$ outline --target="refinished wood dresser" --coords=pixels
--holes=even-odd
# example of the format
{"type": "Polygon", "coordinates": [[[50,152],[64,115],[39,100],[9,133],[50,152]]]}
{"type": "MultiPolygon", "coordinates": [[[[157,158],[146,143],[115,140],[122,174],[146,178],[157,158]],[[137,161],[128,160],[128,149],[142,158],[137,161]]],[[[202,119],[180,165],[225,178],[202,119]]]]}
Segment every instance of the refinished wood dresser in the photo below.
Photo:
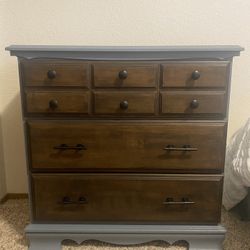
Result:
{"type": "MultiPolygon", "coordinates": [[[[220,220],[228,109],[232,60],[233,56],[238,56],[242,48],[238,46],[197,46],[161,47],[101,47],[55,46],[11,46],[6,49],[18,57],[23,117],[25,134],[30,192],[31,224],[26,231],[32,243],[30,249],[40,249],[38,245],[52,243],[51,238],[54,232],[54,240],[62,230],[65,235],[71,232],[71,236],[85,232],[87,238],[104,240],[105,230],[109,230],[110,241],[116,243],[129,243],[129,240],[121,240],[122,235],[134,235],[132,243],[161,239],[170,227],[170,233],[180,235],[180,240],[191,240],[202,231],[205,236],[200,240],[202,248],[196,246],[191,249],[217,249],[225,232],[219,225],[220,220]],[[51,234],[45,243],[37,235],[47,235],[48,229],[51,234]],[[193,229],[193,234],[191,238],[186,237],[193,229]],[[121,233],[118,240],[113,236],[121,233]]],[[[46,245],[48,249],[55,249],[55,245],[46,245]]]]}

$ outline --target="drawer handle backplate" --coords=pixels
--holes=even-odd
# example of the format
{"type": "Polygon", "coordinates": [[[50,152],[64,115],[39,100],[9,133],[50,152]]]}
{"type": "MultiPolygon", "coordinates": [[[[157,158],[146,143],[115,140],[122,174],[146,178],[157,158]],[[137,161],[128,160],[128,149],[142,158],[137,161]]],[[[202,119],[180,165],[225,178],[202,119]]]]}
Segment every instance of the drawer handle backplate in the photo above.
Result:
{"type": "Polygon", "coordinates": [[[78,144],[74,146],[70,146],[66,144],[62,144],[58,146],[54,146],[54,149],[59,150],[77,150],[75,151],[87,150],[86,146],[82,144],[78,144]]]}
{"type": "Polygon", "coordinates": [[[167,145],[164,149],[164,150],[169,151],[197,151],[198,149],[199,148],[192,147],[189,145],[183,145],[183,147],[176,147],[173,145],[167,145]]]}
{"type": "Polygon", "coordinates": [[[182,198],[181,201],[174,201],[174,199],[172,198],[166,198],[166,200],[162,203],[165,205],[188,205],[195,204],[195,202],[193,201],[191,201],[187,198],[182,198]]]}
{"type": "Polygon", "coordinates": [[[79,197],[78,201],[76,201],[67,196],[66,196],[64,197],[63,197],[61,201],[60,200],[59,204],[68,205],[75,204],[77,205],[86,204],[88,203],[86,198],[82,196],[80,197],[79,197]]]}

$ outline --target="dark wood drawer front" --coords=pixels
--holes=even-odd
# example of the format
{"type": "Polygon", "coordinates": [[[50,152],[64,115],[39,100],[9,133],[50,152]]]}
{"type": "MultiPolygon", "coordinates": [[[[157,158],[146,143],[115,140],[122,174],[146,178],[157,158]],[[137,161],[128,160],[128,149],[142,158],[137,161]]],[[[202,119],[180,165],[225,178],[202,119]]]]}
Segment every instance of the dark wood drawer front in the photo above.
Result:
{"type": "Polygon", "coordinates": [[[89,77],[89,68],[88,64],[81,61],[73,60],[62,60],[60,61],[56,60],[40,59],[38,60],[35,59],[31,60],[25,60],[21,61],[21,66],[24,82],[26,86],[47,86],[45,87],[54,86],[52,87],[61,86],[80,86],[85,87],[88,85],[89,77]]]}
{"type": "Polygon", "coordinates": [[[156,92],[124,92],[111,91],[109,92],[96,92],[94,100],[95,100],[94,111],[96,114],[115,114],[119,115],[134,114],[155,114],[156,92]]]}
{"type": "Polygon", "coordinates": [[[130,87],[155,87],[157,80],[158,64],[136,63],[122,63],[116,62],[118,63],[98,63],[94,64],[94,86],[97,87],[125,87],[123,88],[130,87]]]}
{"type": "Polygon", "coordinates": [[[89,112],[89,92],[85,91],[26,91],[26,111],[29,113],[40,113],[53,114],[64,113],[68,114],[79,113],[85,113],[85,114],[89,112]]]}
{"type": "Polygon", "coordinates": [[[101,122],[87,121],[33,121],[28,124],[29,149],[31,156],[31,166],[36,169],[55,169],[60,170],[67,169],[71,171],[75,170],[103,171],[110,170],[143,171],[147,170],[154,171],[166,171],[170,170],[181,171],[191,171],[222,170],[224,161],[225,127],[225,123],[202,123],[198,122],[194,123],[186,122],[181,123],[129,121],[105,121],[101,122]]]}
{"type": "Polygon", "coordinates": [[[167,63],[162,65],[163,83],[163,87],[186,87],[190,88],[197,87],[225,87],[227,83],[228,79],[229,69],[229,62],[185,62],[187,63],[179,62],[174,63],[167,63]]]}
{"type": "Polygon", "coordinates": [[[213,224],[218,222],[220,217],[220,208],[222,181],[222,177],[218,176],[188,176],[180,175],[169,176],[125,175],[74,175],[36,174],[32,176],[34,209],[34,219],[38,222],[43,222],[52,221],[85,223],[92,222],[100,223],[105,222],[117,223],[122,222],[145,223],[149,222],[162,223],[184,223],[199,224],[204,223],[213,224]]]}
{"type": "Polygon", "coordinates": [[[162,113],[167,114],[187,114],[191,115],[200,114],[211,114],[224,115],[226,108],[226,97],[225,92],[206,91],[200,92],[202,91],[168,91],[164,92],[161,92],[162,109],[162,113]]]}

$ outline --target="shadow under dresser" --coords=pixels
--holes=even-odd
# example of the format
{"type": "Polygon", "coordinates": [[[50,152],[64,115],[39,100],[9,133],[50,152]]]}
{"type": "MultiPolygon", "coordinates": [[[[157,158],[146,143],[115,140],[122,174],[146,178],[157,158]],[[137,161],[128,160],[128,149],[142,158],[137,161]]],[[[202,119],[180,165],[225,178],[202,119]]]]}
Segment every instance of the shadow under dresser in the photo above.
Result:
{"type": "Polygon", "coordinates": [[[239,55],[242,48],[238,46],[116,47],[46,46],[12,46],[5,48],[18,58],[22,106],[26,146],[30,192],[31,224],[26,228],[31,250],[49,249],[58,250],[63,239],[70,239],[81,242],[87,239],[96,239],[118,244],[130,244],[146,242],[159,239],[174,242],[178,240],[186,240],[189,244],[189,249],[221,249],[221,244],[224,238],[225,230],[220,224],[221,205],[230,83],[233,56],[239,55]]]}

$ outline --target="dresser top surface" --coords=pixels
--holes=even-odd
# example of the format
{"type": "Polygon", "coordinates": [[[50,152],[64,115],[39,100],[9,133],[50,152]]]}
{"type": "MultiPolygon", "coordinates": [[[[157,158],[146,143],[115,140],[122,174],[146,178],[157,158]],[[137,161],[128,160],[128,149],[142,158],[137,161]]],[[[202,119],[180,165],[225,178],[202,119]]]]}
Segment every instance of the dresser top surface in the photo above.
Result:
{"type": "Polygon", "coordinates": [[[96,60],[108,59],[119,60],[119,59],[126,60],[153,60],[176,59],[185,59],[198,58],[211,59],[209,58],[218,59],[226,59],[240,54],[240,51],[244,50],[241,46],[235,45],[214,45],[192,46],[75,46],[53,45],[12,45],[6,48],[6,50],[10,51],[11,55],[27,58],[38,58],[42,57],[49,58],[74,58],[96,60]]]}

